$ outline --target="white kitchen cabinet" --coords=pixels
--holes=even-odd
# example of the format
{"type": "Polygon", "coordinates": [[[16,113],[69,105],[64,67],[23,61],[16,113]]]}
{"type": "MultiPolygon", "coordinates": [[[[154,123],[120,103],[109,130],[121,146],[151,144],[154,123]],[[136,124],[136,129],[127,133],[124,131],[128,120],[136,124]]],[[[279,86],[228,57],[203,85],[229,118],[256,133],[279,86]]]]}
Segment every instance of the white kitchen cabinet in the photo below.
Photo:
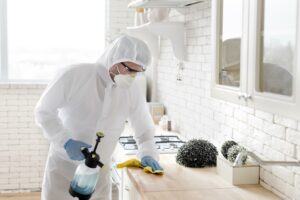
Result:
{"type": "Polygon", "coordinates": [[[296,0],[277,1],[271,0],[212,0],[212,31],[213,59],[212,96],[217,98],[258,109],[296,119],[300,119],[300,29],[300,15],[296,15],[300,9],[300,3],[296,0]]]}
{"type": "Polygon", "coordinates": [[[212,44],[214,51],[213,61],[212,92],[212,96],[239,104],[246,105],[246,101],[241,101],[241,94],[245,93],[247,87],[244,75],[247,69],[247,63],[244,58],[247,56],[247,26],[245,26],[248,19],[248,11],[247,6],[244,1],[239,0],[227,2],[226,0],[212,0],[212,20],[213,28],[212,33],[213,37],[212,44]]]}
{"type": "Polygon", "coordinates": [[[142,200],[142,198],[141,196],[132,182],[129,178],[125,170],[127,169],[124,169],[123,174],[123,186],[122,190],[123,196],[123,200],[142,200]]]}

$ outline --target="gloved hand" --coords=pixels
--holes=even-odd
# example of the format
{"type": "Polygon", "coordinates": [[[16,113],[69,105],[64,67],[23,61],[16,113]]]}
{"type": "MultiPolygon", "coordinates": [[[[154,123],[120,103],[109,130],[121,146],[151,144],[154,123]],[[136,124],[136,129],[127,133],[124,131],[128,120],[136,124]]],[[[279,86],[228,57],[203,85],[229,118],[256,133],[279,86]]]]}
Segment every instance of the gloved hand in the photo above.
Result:
{"type": "Polygon", "coordinates": [[[158,174],[163,174],[163,169],[155,159],[154,159],[150,156],[145,156],[141,159],[141,163],[144,169],[144,171],[153,173],[158,174]]]}
{"type": "Polygon", "coordinates": [[[150,173],[162,175],[163,174],[163,170],[160,166],[157,161],[155,161],[152,157],[148,156],[146,156],[142,158],[142,162],[136,159],[130,159],[122,163],[117,164],[116,168],[133,167],[137,167],[142,168],[145,172],[150,173]]]}
{"type": "Polygon", "coordinates": [[[92,147],[92,146],[81,141],[73,140],[74,139],[69,139],[64,145],[64,149],[65,149],[70,159],[75,160],[83,160],[85,158],[82,152],[81,151],[82,148],[88,148],[92,147]]]}

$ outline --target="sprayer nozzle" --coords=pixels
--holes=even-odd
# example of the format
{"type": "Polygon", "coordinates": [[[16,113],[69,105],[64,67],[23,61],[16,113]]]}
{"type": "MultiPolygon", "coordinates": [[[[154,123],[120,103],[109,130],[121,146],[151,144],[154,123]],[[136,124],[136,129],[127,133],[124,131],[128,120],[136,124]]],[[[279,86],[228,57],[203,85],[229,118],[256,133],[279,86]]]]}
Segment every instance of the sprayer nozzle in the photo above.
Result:
{"type": "Polygon", "coordinates": [[[105,137],[103,136],[105,135],[101,132],[97,132],[96,135],[101,138],[105,137]]]}

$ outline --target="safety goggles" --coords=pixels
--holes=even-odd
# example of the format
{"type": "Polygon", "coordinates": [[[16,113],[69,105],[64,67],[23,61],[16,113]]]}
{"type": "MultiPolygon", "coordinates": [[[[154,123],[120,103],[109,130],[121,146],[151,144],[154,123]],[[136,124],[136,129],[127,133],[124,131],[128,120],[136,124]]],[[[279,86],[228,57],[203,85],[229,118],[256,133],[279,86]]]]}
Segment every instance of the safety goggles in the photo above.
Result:
{"type": "Polygon", "coordinates": [[[129,72],[127,73],[133,74],[133,73],[137,74],[141,74],[145,71],[142,69],[142,71],[139,71],[131,68],[123,62],[120,62],[120,64],[129,72]]]}

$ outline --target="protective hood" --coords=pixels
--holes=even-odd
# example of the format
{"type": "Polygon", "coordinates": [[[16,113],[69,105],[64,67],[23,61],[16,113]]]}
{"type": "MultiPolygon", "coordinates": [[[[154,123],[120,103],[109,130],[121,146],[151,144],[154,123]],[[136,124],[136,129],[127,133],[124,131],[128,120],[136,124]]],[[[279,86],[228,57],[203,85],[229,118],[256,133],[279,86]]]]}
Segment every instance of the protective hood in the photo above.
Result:
{"type": "Polygon", "coordinates": [[[123,35],[114,40],[111,44],[108,45],[104,52],[98,60],[97,63],[100,64],[98,71],[101,77],[105,79],[107,82],[108,76],[110,80],[110,78],[108,70],[115,64],[122,62],[132,62],[142,66],[143,69],[146,70],[146,68],[151,62],[151,54],[149,49],[147,45],[142,41],[136,38],[130,36],[124,35],[123,35]],[[105,73],[106,75],[103,74],[105,73]],[[102,77],[105,76],[107,77],[102,77]]]}

